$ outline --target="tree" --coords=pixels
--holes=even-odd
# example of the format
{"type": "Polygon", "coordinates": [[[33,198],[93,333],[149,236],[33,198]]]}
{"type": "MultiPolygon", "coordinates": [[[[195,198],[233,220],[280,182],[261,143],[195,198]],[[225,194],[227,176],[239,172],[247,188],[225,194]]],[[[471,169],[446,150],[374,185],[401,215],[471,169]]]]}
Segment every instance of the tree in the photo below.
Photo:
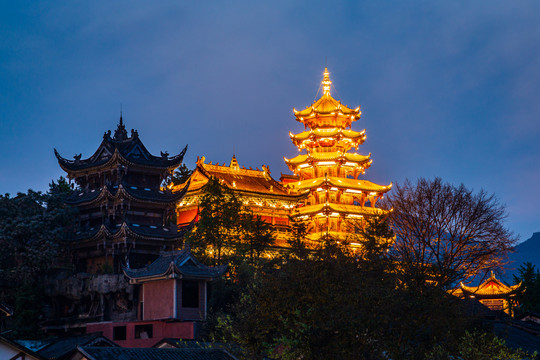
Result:
{"type": "Polygon", "coordinates": [[[186,239],[190,244],[195,253],[204,258],[209,256],[213,264],[221,264],[223,261],[223,251],[226,246],[232,249],[238,241],[240,236],[241,228],[240,216],[244,210],[241,201],[229,190],[220,184],[218,179],[212,177],[205,186],[204,192],[200,198],[199,206],[200,208],[200,219],[196,224],[193,230],[187,234],[186,239]]]}
{"type": "Polygon", "coordinates": [[[239,344],[246,352],[240,355],[248,359],[260,359],[264,357],[287,359],[390,359],[420,358],[438,342],[453,343],[460,337],[469,319],[461,313],[460,301],[439,288],[427,287],[421,292],[410,286],[405,286],[395,275],[395,262],[388,260],[386,249],[372,239],[381,239],[390,233],[386,224],[368,230],[370,238],[365,241],[375,245],[369,251],[369,259],[352,254],[347,248],[335,242],[328,242],[326,247],[318,251],[313,251],[303,258],[286,257],[278,267],[262,269],[245,289],[238,303],[233,306],[230,313],[219,318],[217,340],[225,339],[239,344]],[[374,263],[375,258],[381,262],[374,263]]]}
{"type": "Polygon", "coordinates": [[[46,194],[29,190],[25,193],[18,193],[16,197],[12,197],[8,194],[0,197],[0,246],[2,250],[0,254],[0,300],[15,304],[14,318],[18,336],[36,336],[38,317],[41,312],[42,299],[38,294],[43,278],[49,270],[62,264],[63,248],[60,243],[71,232],[76,231],[76,211],[64,204],[64,199],[71,194],[71,189],[65,178],[61,178],[56,182],[52,182],[46,194]]]}
{"type": "Polygon", "coordinates": [[[248,254],[250,264],[253,265],[259,260],[266,249],[274,243],[274,230],[272,225],[262,220],[260,215],[254,215],[252,211],[243,211],[241,218],[241,227],[242,229],[241,238],[237,246],[241,249],[246,249],[242,251],[248,254]]]}
{"type": "Polygon", "coordinates": [[[292,255],[299,259],[304,259],[308,256],[309,252],[307,248],[306,239],[307,233],[307,227],[306,222],[295,217],[289,217],[289,222],[291,231],[291,235],[288,239],[287,242],[290,248],[291,254],[292,255]]]}
{"type": "Polygon", "coordinates": [[[451,359],[474,360],[490,360],[494,359],[501,360],[532,359],[536,359],[536,352],[531,354],[520,349],[516,350],[509,348],[503,340],[491,333],[477,331],[475,332],[466,332],[460,340],[457,346],[447,347],[440,345],[436,345],[433,350],[426,354],[426,359],[453,360],[451,359]]]}
{"type": "Polygon", "coordinates": [[[397,237],[392,252],[400,263],[403,271],[413,274],[421,282],[429,279],[439,286],[446,288],[453,286],[457,281],[477,275],[499,267],[505,263],[505,256],[517,239],[504,225],[506,214],[505,208],[495,197],[482,190],[476,193],[462,185],[456,187],[438,178],[431,180],[420,178],[415,185],[408,180],[402,185],[397,185],[386,199],[386,206],[393,209],[391,216],[392,225],[397,237]]]}
{"type": "Polygon", "coordinates": [[[53,181],[50,185],[49,192],[45,194],[31,190],[26,193],[19,193],[13,198],[8,194],[0,197],[0,245],[2,249],[0,256],[0,270],[4,278],[17,283],[30,281],[56,264],[61,250],[59,242],[65,239],[68,233],[73,230],[76,222],[75,211],[64,204],[64,199],[71,193],[71,189],[63,177],[57,183],[53,181]]]}
{"type": "Polygon", "coordinates": [[[514,283],[517,284],[521,282],[523,291],[517,294],[516,298],[518,305],[518,312],[533,312],[537,313],[540,312],[540,273],[531,262],[525,262],[518,267],[518,275],[513,276],[514,283]]]}
{"type": "Polygon", "coordinates": [[[189,170],[185,164],[183,163],[182,165],[177,168],[167,181],[167,183],[171,183],[174,185],[180,185],[186,182],[192,174],[193,170],[189,170]]]}

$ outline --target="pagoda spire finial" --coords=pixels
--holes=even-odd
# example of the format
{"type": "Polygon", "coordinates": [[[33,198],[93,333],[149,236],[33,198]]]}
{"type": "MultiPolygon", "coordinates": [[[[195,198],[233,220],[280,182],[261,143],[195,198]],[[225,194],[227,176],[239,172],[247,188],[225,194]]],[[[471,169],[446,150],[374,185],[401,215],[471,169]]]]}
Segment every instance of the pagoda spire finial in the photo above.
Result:
{"type": "Polygon", "coordinates": [[[327,67],[325,67],[324,73],[323,80],[321,83],[323,87],[323,94],[325,95],[329,95],[332,82],[331,81],[329,77],[329,73],[327,67]]]}
{"type": "Polygon", "coordinates": [[[122,107],[121,110],[119,123],[116,130],[115,129],[114,138],[117,141],[122,141],[127,139],[128,138],[126,129],[124,123],[123,124],[122,107]]]}
{"type": "Polygon", "coordinates": [[[233,154],[229,167],[234,169],[237,170],[239,169],[239,165],[237,160],[235,154],[233,154]]]}

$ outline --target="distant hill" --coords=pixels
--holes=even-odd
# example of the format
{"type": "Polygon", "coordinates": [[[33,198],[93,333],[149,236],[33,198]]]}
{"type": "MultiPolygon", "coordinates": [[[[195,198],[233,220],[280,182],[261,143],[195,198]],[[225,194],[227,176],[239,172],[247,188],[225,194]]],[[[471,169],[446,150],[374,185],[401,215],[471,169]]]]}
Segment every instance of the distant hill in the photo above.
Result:
{"type": "Polygon", "coordinates": [[[505,278],[508,282],[512,280],[512,275],[517,273],[517,268],[525,262],[530,262],[534,264],[538,270],[540,267],[540,232],[535,232],[530,239],[523,242],[516,246],[514,253],[510,254],[509,259],[512,262],[507,266],[507,270],[505,278]]]}

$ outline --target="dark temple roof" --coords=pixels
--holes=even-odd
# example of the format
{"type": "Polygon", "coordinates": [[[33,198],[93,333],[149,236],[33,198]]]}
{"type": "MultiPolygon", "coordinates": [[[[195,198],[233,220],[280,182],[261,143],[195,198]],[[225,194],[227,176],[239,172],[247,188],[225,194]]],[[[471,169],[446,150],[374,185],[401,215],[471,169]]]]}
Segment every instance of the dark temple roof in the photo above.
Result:
{"type": "Polygon", "coordinates": [[[86,203],[90,203],[103,198],[113,199],[123,197],[132,198],[141,202],[166,203],[175,203],[182,199],[186,192],[187,192],[188,186],[179,191],[173,192],[169,189],[163,190],[159,190],[148,188],[134,186],[130,186],[126,184],[122,184],[118,186],[107,186],[97,189],[76,191],[65,200],[66,203],[72,205],[78,205],[86,203]]]}
{"type": "Polygon", "coordinates": [[[161,154],[161,156],[155,156],[150,153],[139,138],[137,131],[132,129],[130,138],[128,136],[121,116],[120,121],[112,138],[110,130],[104,134],[103,140],[94,154],[87,159],[81,159],[81,154],[74,156],[74,160],[69,160],[61,156],[55,148],[54,151],[60,165],[66,172],[83,170],[94,167],[104,166],[115,161],[115,159],[128,163],[157,168],[168,169],[172,169],[178,167],[182,162],[187,146],[177,155],[169,157],[167,152],[161,154]]]}
{"type": "Polygon", "coordinates": [[[167,277],[174,277],[177,275],[187,278],[192,278],[211,279],[216,278],[222,275],[226,269],[226,265],[211,267],[205,265],[196,260],[188,248],[179,251],[175,251],[162,253],[159,258],[151,264],[139,269],[132,269],[125,267],[124,270],[125,275],[133,281],[142,280],[148,280],[167,277]]]}
{"type": "Polygon", "coordinates": [[[86,240],[94,238],[106,238],[111,239],[127,237],[142,238],[164,240],[169,240],[180,239],[183,235],[185,231],[183,230],[179,231],[175,226],[170,228],[159,226],[151,226],[133,223],[127,223],[125,222],[116,226],[107,226],[104,224],[98,227],[92,228],[88,231],[78,233],[73,240],[86,240]]]}
{"type": "Polygon", "coordinates": [[[79,336],[75,336],[62,338],[47,339],[48,344],[37,351],[38,354],[45,357],[50,360],[60,359],[74,350],[79,346],[96,346],[117,347],[119,346],[100,334],[102,333],[93,333],[79,336]]]}
{"type": "Polygon", "coordinates": [[[91,360],[116,360],[120,359],[141,360],[235,360],[235,357],[223,350],[219,349],[205,349],[183,348],[170,349],[154,348],[124,348],[84,347],[78,347],[79,352],[91,360]]]}

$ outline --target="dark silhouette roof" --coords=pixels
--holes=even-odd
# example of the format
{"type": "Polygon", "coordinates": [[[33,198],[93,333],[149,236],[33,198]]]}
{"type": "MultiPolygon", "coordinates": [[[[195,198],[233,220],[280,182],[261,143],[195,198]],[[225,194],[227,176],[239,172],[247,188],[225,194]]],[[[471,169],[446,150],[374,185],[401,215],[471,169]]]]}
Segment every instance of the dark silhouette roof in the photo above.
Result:
{"type": "Polygon", "coordinates": [[[91,360],[116,360],[120,359],[141,360],[235,360],[235,357],[223,350],[219,349],[173,348],[166,349],[158,348],[114,348],[92,347],[79,347],[78,351],[91,360]]]}
{"type": "Polygon", "coordinates": [[[506,321],[493,321],[493,329],[497,336],[505,340],[507,345],[512,348],[517,349],[519,348],[528,352],[531,353],[540,351],[540,325],[535,323],[515,320],[511,319],[507,319],[506,321]]]}
{"type": "Polygon", "coordinates": [[[84,170],[89,168],[103,166],[110,162],[114,162],[116,159],[123,162],[156,168],[171,169],[178,167],[182,162],[187,146],[178,154],[174,156],[169,156],[167,152],[161,152],[161,156],[154,156],[148,151],[140,139],[136,130],[131,130],[131,136],[128,136],[121,116],[120,121],[112,138],[110,130],[104,134],[101,144],[93,155],[86,159],[81,159],[81,154],[74,156],[74,160],[69,160],[61,156],[55,148],[54,151],[60,165],[66,172],[84,170]]]}
{"type": "Polygon", "coordinates": [[[162,253],[153,263],[139,269],[132,269],[125,267],[124,272],[131,280],[159,278],[165,277],[176,274],[181,275],[186,278],[193,278],[212,279],[221,276],[226,269],[226,265],[211,267],[205,265],[196,260],[188,248],[179,251],[175,251],[162,253]]]}
{"type": "MultiPolygon", "coordinates": [[[[42,356],[31,350],[25,346],[20,344],[5,337],[1,335],[0,336],[0,343],[2,343],[6,346],[18,352],[23,354],[28,355],[28,359],[32,358],[34,359],[43,360],[47,360],[46,358],[42,356]]],[[[24,358],[26,357],[21,357],[15,356],[14,359],[19,358],[24,358]]]]}
{"type": "Polygon", "coordinates": [[[95,346],[118,347],[118,345],[101,335],[101,333],[95,333],[79,336],[75,336],[63,338],[46,339],[50,343],[37,351],[38,354],[50,360],[60,359],[77,349],[78,346],[95,346]]]}
{"type": "Polygon", "coordinates": [[[88,239],[96,237],[116,238],[125,236],[136,237],[160,239],[177,239],[181,238],[185,231],[184,229],[179,232],[176,226],[166,227],[149,225],[145,225],[134,223],[129,223],[125,222],[116,226],[107,226],[103,224],[98,227],[92,228],[88,231],[77,233],[73,240],[79,240],[88,239]]]}
{"type": "Polygon", "coordinates": [[[128,185],[124,183],[118,186],[109,185],[97,189],[76,191],[65,200],[66,203],[72,205],[77,205],[94,202],[103,198],[113,199],[122,197],[126,197],[143,202],[174,203],[183,198],[188,189],[189,183],[182,190],[174,192],[168,189],[167,190],[155,189],[128,185]]]}

